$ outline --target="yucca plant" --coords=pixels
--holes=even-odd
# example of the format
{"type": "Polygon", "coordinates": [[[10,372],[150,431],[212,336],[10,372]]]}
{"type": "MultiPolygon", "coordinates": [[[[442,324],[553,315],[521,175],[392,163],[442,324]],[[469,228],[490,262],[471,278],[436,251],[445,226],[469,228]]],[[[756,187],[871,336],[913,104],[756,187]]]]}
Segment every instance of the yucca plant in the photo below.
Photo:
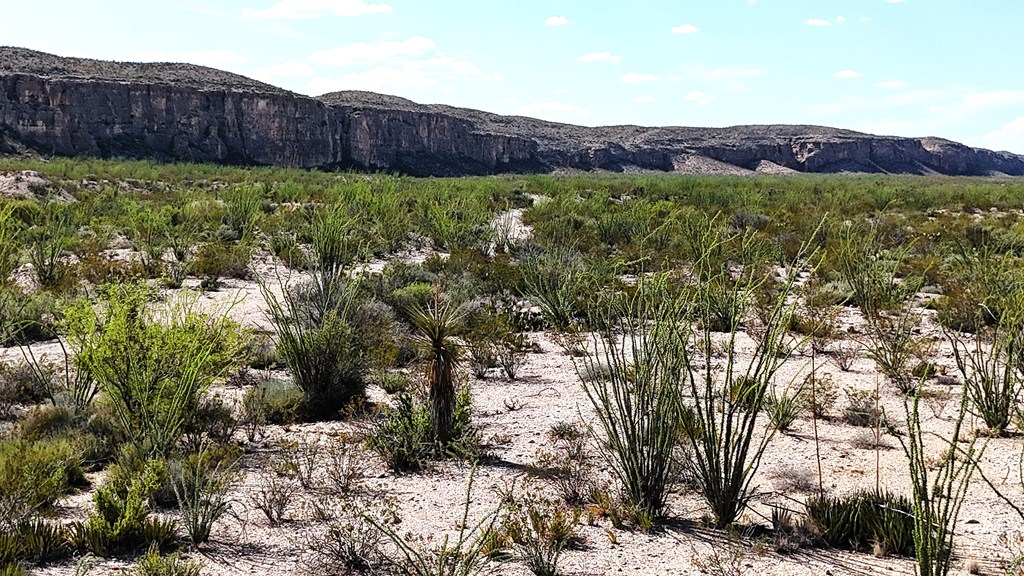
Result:
{"type": "Polygon", "coordinates": [[[436,297],[434,302],[425,309],[415,307],[407,313],[416,329],[413,340],[419,347],[426,362],[425,376],[427,381],[431,423],[435,441],[446,447],[455,437],[456,380],[461,367],[462,343],[458,337],[463,330],[465,315],[464,309],[436,297]]]}

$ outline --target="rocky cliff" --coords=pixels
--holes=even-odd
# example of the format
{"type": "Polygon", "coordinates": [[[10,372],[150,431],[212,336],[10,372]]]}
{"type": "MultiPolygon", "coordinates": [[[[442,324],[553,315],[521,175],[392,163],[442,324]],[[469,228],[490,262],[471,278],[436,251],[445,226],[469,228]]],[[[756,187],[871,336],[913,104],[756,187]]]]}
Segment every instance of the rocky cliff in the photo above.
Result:
{"type": "Polygon", "coordinates": [[[52,155],[141,158],[313,168],[347,168],[394,171],[421,176],[588,170],[632,171],[639,170],[717,173],[857,172],[968,175],[1024,175],[1024,156],[973,148],[943,139],[886,137],[817,126],[766,125],[716,128],[613,126],[590,128],[437,105],[420,105],[404,99],[365,92],[337,92],[313,99],[223,71],[190,65],[122,63],[59,57],[18,48],[0,48],[0,154],[29,150],[52,155]]]}

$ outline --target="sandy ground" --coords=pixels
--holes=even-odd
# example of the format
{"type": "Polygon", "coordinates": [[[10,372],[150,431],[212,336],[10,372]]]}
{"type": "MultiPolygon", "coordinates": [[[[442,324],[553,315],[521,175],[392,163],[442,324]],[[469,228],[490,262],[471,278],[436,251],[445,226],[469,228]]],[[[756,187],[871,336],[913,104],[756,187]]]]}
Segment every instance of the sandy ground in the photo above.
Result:
{"type": "MultiPolygon", "coordinates": [[[[631,574],[644,575],[722,573],[773,575],[913,574],[912,561],[818,549],[783,555],[749,541],[737,547],[723,533],[696,527],[696,522],[708,512],[697,495],[685,492],[672,495],[671,510],[675,522],[650,534],[614,529],[605,518],[578,526],[583,545],[564,553],[560,567],[565,575],[631,574]],[[734,555],[736,571],[713,569],[716,557],[722,563],[734,555]],[[697,565],[713,566],[704,573],[697,565]]],[[[518,379],[511,381],[494,371],[485,380],[468,377],[474,400],[474,419],[495,458],[477,467],[470,506],[470,523],[496,508],[498,490],[526,480],[525,466],[536,461],[538,450],[551,447],[546,433],[556,422],[580,420],[595,423],[594,411],[581,387],[572,361],[546,332],[530,334],[542,351],[529,355],[518,379]]],[[[307,489],[287,478],[294,500],[283,523],[272,527],[249,499],[282,445],[290,442],[331,444],[360,427],[350,421],[268,427],[267,437],[246,446],[242,478],[233,491],[234,515],[215,527],[213,542],[187,554],[205,562],[207,574],[308,574],[307,538],[324,527],[314,517],[314,501],[323,500],[341,508],[345,503],[320,489],[307,489]]],[[[457,530],[471,468],[459,462],[441,462],[422,474],[395,476],[373,454],[358,457],[367,465],[361,497],[377,502],[393,497],[402,519],[400,530],[438,539],[457,530]]],[[[817,421],[824,489],[835,494],[878,487],[908,495],[909,475],[906,459],[895,438],[885,438],[892,449],[877,450],[857,446],[869,430],[842,423],[838,418],[847,400],[842,392],[828,419],[817,421]]],[[[772,503],[797,509],[818,483],[813,424],[807,415],[790,432],[774,434],[755,480],[758,494],[744,520],[765,524],[772,503]]],[[[998,561],[1023,551],[1001,543],[1001,537],[1017,538],[1022,529],[1021,519],[976,476],[958,523],[958,570],[975,561],[983,574],[1002,574],[998,561]]],[[[258,284],[231,279],[219,291],[199,295],[201,306],[227,312],[250,328],[270,330],[258,284]]],[[[815,363],[819,374],[831,373],[839,389],[882,390],[881,402],[889,418],[901,426],[904,419],[903,399],[891,385],[881,381],[871,361],[861,357],[847,373],[818,355],[815,363]]],[[[1019,475],[1021,438],[988,439],[981,467],[1003,492],[1018,503],[1024,502],[1019,475]]],[[[948,436],[956,409],[958,386],[929,382],[929,388],[947,388],[954,394],[944,407],[934,402],[923,408],[924,427],[939,437],[948,436]]],[[[776,380],[779,386],[799,380],[810,370],[811,358],[802,350],[787,361],[776,380]]],[[[92,500],[89,493],[68,497],[59,510],[62,518],[83,518],[92,500]]],[[[121,560],[96,560],[90,574],[122,574],[128,565],[121,560]]],[[[509,562],[492,565],[498,575],[530,574],[521,562],[509,562]]],[[[936,363],[956,373],[951,350],[945,343],[938,350],[936,363]]],[[[34,569],[32,574],[69,574],[73,568],[65,564],[34,569]]],[[[273,263],[267,260],[254,262],[257,273],[272,278],[273,263]]],[[[241,389],[218,387],[210,392],[240,399],[241,389]]],[[[854,312],[847,310],[842,320],[849,327],[861,323],[854,312]]],[[[385,392],[372,387],[371,401],[388,402],[385,392]]],[[[544,481],[534,479],[529,489],[551,493],[544,481]]],[[[36,346],[38,351],[54,353],[54,343],[36,346]]],[[[11,359],[21,355],[17,350],[4,350],[2,356],[11,359]]],[[[600,474],[607,475],[606,465],[594,458],[600,474]]],[[[940,335],[930,318],[926,332],[940,335]]],[[[749,350],[753,343],[743,336],[740,347],[749,350]]],[[[929,446],[938,453],[938,440],[932,439],[929,446]]],[[[235,439],[246,442],[241,430],[235,439]]]]}

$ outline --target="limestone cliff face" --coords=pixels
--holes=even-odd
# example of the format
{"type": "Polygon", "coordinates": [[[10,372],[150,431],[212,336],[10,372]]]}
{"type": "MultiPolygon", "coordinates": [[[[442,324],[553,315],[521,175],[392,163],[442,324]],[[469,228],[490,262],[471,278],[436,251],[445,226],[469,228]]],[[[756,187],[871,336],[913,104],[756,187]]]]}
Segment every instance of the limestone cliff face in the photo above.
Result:
{"type": "Polygon", "coordinates": [[[27,146],[40,152],[55,155],[117,157],[310,167],[324,166],[336,162],[340,153],[341,134],[336,128],[334,110],[315,100],[291,95],[205,90],[167,85],[69,79],[51,79],[19,74],[0,77],[0,125],[27,146]]]}
{"type": "Polygon", "coordinates": [[[118,157],[309,168],[347,168],[392,171],[421,176],[555,171],[560,169],[625,171],[636,170],[731,173],[752,173],[764,166],[801,172],[880,172],[963,175],[1024,175],[1024,156],[978,149],[946,140],[886,137],[815,126],[745,126],[713,128],[613,126],[589,128],[436,105],[424,106],[399,98],[363,92],[340,92],[311,99],[236,75],[207,68],[178,64],[132,64],[59,57],[17,48],[0,48],[0,154],[30,150],[52,155],[118,157]]]}

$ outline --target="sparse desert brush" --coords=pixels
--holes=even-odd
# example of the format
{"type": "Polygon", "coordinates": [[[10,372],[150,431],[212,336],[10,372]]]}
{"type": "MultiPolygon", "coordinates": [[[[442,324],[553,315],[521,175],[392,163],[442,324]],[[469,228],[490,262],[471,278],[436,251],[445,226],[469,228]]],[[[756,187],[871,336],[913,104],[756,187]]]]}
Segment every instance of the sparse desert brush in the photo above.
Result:
{"type": "Polygon", "coordinates": [[[816,528],[820,539],[832,547],[854,550],[870,550],[872,546],[881,555],[892,555],[915,556],[915,511],[910,499],[885,492],[858,492],[849,495],[836,497],[824,495],[811,496],[807,501],[806,509],[809,520],[816,528]]]}
{"type": "Polygon", "coordinates": [[[8,439],[0,441],[0,528],[12,526],[38,513],[50,510],[61,497],[86,484],[79,447],[65,437],[32,441],[8,439]]]}
{"type": "Polygon", "coordinates": [[[535,476],[549,480],[563,501],[570,505],[577,506],[585,503],[593,489],[594,479],[590,445],[590,432],[577,422],[560,422],[550,430],[548,436],[551,442],[550,448],[544,448],[538,451],[535,464],[526,468],[535,476]]]}
{"type": "Polygon", "coordinates": [[[780,392],[773,387],[767,396],[765,406],[772,425],[779,431],[788,431],[808,406],[808,392],[802,385],[794,389],[788,388],[780,392]]]}
{"type": "Polygon", "coordinates": [[[139,557],[137,565],[131,573],[132,576],[200,576],[203,569],[203,564],[196,560],[186,560],[177,552],[167,555],[161,555],[158,546],[153,545],[149,547],[145,553],[139,557]]]}

